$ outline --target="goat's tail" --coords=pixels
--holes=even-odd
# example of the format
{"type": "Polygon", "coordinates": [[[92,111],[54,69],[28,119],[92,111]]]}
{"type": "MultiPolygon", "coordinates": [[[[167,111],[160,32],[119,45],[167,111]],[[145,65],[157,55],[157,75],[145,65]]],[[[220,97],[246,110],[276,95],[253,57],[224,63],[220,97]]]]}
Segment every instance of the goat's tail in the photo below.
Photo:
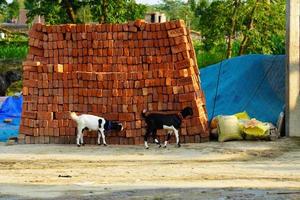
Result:
{"type": "Polygon", "coordinates": [[[146,118],[146,115],[147,111],[148,110],[144,109],[141,114],[143,118],[146,118]]]}
{"type": "Polygon", "coordinates": [[[79,118],[77,114],[74,112],[69,112],[70,116],[73,120],[77,122],[79,118]]]}

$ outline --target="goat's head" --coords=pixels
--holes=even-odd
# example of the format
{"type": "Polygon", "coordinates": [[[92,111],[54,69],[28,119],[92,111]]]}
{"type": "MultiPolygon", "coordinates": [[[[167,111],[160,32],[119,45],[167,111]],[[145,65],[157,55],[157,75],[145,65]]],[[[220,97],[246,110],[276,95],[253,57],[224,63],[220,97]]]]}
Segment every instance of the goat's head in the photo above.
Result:
{"type": "Polygon", "coordinates": [[[188,116],[192,116],[193,115],[193,111],[191,107],[186,107],[181,111],[181,115],[184,117],[182,118],[186,118],[188,116]]]}
{"type": "Polygon", "coordinates": [[[124,129],[122,123],[118,122],[112,122],[111,127],[112,130],[121,131],[124,129]]]}

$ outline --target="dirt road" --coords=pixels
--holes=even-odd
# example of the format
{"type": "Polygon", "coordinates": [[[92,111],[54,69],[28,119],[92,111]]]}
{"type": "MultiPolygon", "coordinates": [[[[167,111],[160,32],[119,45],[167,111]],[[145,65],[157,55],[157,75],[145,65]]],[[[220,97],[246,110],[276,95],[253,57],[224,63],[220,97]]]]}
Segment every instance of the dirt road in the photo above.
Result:
{"type": "Polygon", "coordinates": [[[300,199],[300,139],[281,139],[275,142],[265,142],[261,141],[251,142],[233,142],[221,143],[213,142],[198,144],[183,144],[181,148],[177,148],[172,144],[166,149],[159,149],[153,143],[148,151],[141,146],[119,146],[111,145],[107,147],[87,145],[79,148],[74,145],[6,145],[2,143],[0,147],[0,199],[144,199],[273,199],[300,199]]]}

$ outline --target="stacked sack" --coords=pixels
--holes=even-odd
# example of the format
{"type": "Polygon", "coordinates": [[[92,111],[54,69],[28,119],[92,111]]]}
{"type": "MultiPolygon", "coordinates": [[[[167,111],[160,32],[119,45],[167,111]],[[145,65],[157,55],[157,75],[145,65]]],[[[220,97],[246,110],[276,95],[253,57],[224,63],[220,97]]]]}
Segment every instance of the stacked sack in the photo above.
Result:
{"type": "Polygon", "coordinates": [[[269,123],[262,122],[254,118],[251,119],[247,112],[246,111],[238,113],[232,115],[221,115],[214,118],[211,123],[211,130],[212,128],[211,134],[214,138],[218,138],[218,141],[221,142],[233,140],[274,140],[279,137],[279,133],[277,129],[273,124],[269,123]]]}

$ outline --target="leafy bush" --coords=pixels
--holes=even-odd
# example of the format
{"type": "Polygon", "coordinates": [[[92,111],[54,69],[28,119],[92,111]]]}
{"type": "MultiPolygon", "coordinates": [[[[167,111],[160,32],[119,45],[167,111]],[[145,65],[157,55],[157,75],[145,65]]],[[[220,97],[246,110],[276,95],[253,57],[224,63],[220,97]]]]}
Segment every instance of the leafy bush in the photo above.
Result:
{"type": "Polygon", "coordinates": [[[9,87],[6,92],[6,95],[9,96],[13,96],[15,93],[23,91],[22,90],[22,80],[18,80],[20,81],[13,82],[9,87]]]}
{"type": "Polygon", "coordinates": [[[0,59],[24,59],[26,57],[28,50],[28,46],[26,45],[22,45],[14,44],[4,45],[0,44],[0,59]]]}
{"type": "Polygon", "coordinates": [[[0,40],[0,59],[23,59],[26,57],[28,50],[28,40],[26,37],[18,35],[14,35],[4,40],[0,40]]]}
{"type": "MultiPolygon", "coordinates": [[[[214,46],[208,50],[207,49],[203,43],[199,41],[193,41],[193,43],[194,49],[196,54],[197,62],[199,69],[215,64],[222,61],[222,60],[226,59],[226,49],[227,47],[225,42],[215,42],[214,46]]],[[[239,41],[235,41],[233,44],[233,50],[232,48],[233,56],[232,54],[233,57],[238,55],[239,48],[240,44],[239,41]]]]}

